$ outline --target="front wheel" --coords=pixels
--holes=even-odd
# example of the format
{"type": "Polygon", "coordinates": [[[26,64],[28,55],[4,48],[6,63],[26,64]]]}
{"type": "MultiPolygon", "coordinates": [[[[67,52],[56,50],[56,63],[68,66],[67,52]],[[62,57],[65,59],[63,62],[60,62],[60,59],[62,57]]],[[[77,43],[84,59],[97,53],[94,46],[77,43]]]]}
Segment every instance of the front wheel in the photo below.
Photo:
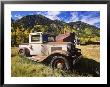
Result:
{"type": "Polygon", "coordinates": [[[54,70],[56,68],[62,70],[69,70],[71,68],[69,60],[64,56],[60,55],[56,55],[58,56],[53,56],[51,62],[51,66],[54,70]]]}

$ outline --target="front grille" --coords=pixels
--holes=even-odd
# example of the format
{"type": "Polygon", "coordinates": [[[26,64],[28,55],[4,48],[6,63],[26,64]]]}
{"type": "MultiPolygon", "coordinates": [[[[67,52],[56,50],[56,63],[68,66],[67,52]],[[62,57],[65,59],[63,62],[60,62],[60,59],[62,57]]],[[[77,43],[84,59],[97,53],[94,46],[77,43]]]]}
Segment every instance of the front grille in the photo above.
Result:
{"type": "Polygon", "coordinates": [[[62,50],[62,47],[51,47],[51,52],[55,51],[56,50],[62,50]]]}

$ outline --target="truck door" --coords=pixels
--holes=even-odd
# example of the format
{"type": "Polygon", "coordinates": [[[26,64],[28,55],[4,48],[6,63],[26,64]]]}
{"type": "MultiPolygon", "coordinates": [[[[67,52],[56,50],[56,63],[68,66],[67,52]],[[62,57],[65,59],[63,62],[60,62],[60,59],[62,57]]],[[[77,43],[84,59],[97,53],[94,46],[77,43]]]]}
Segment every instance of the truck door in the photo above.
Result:
{"type": "Polygon", "coordinates": [[[48,49],[46,44],[42,44],[41,47],[41,55],[43,56],[47,56],[48,54],[48,49]]]}

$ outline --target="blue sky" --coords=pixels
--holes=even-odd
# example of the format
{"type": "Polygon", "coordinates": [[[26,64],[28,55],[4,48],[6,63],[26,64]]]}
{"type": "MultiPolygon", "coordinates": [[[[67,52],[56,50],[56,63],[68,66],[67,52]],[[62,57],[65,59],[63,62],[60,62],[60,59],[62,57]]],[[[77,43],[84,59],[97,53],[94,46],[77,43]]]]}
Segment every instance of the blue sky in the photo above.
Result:
{"type": "Polygon", "coordinates": [[[11,13],[11,17],[15,20],[22,18],[24,16],[29,15],[33,15],[40,14],[46,17],[51,19],[52,20],[59,20],[64,21],[68,23],[70,22],[81,21],[95,26],[100,28],[100,12],[98,11],[12,11],[11,13]]]}

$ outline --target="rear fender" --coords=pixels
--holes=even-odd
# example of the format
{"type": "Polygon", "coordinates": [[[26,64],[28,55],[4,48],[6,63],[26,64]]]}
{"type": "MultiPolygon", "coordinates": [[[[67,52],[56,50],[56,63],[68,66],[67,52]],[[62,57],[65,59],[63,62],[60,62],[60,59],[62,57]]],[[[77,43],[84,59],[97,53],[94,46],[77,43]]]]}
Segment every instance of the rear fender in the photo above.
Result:
{"type": "Polygon", "coordinates": [[[25,52],[30,53],[31,49],[30,51],[30,48],[25,47],[21,47],[20,49],[19,47],[19,51],[21,49],[25,50],[25,52]]]}

